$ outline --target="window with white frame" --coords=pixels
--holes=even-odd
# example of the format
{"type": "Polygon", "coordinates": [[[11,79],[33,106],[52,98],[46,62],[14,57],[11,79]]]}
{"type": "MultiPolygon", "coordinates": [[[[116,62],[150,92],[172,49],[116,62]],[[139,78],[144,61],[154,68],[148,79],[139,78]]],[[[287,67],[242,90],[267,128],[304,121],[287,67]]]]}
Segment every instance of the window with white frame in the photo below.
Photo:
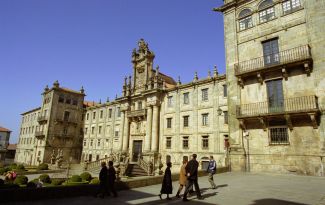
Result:
{"type": "Polygon", "coordinates": [[[264,0],[259,6],[259,15],[260,23],[266,22],[271,20],[275,18],[275,9],[274,5],[273,0],[264,0]]]}
{"type": "Polygon", "coordinates": [[[208,118],[209,116],[209,114],[208,113],[204,113],[203,115],[202,113],[202,124],[203,126],[207,126],[209,122],[208,118]]]}
{"type": "Polygon", "coordinates": [[[172,128],[172,118],[167,118],[167,128],[172,128]]]}
{"type": "Polygon", "coordinates": [[[288,1],[284,1],[282,4],[283,12],[284,14],[289,13],[296,10],[297,8],[298,10],[301,6],[300,0],[286,0],[288,1]]]}
{"type": "Polygon", "coordinates": [[[117,117],[121,117],[121,112],[120,107],[117,107],[117,117]]]}
{"type": "Polygon", "coordinates": [[[168,96],[167,99],[167,105],[168,107],[172,107],[173,105],[173,96],[168,96]]]}
{"type": "Polygon", "coordinates": [[[183,127],[188,127],[189,125],[189,116],[183,116],[183,127]]]}
{"type": "Polygon", "coordinates": [[[183,149],[188,149],[189,147],[189,137],[188,136],[184,136],[183,139],[183,149]]]}
{"type": "Polygon", "coordinates": [[[189,92],[187,92],[183,94],[184,100],[183,99],[183,104],[189,104],[189,92]]]}
{"type": "Polygon", "coordinates": [[[171,147],[171,137],[166,137],[166,149],[170,149],[171,147]]]}
{"type": "Polygon", "coordinates": [[[202,101],[208,101],[208,88],[203,89],[201,90],[202,92],[202,101]]]}
{"type": "Polygon", "coordinates": [[[209,149],[209,136],[202,136],[202,149],[209,149]]]}
{"type": "Polygon", "coordinates": [[[252,11],[249,9],[246,9],[242,10],[239,14],[239,30],[241,31],[252,27],[253,26],[252,17],[252,11]]]}

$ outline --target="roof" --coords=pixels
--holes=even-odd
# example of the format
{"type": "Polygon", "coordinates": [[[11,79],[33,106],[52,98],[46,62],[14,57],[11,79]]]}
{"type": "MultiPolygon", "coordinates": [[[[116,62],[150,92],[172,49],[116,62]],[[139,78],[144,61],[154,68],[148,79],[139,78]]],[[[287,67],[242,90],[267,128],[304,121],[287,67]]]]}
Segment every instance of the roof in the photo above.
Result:
{"type": "Polygon", "coordinates": [[[78,91],[63,87],[58,87],[60,88],[56,88],[63,91],[72,93],[81,95],[85,95],[84,94],[78,91]]]}
{"type": "Polygon", "coordinates": [[[10,132],[12,131],[8,129],[0,126],[0,132],[10,132]]]}
{"type": "Polygon", "coordinates": [[[17,146],[17,144],[10,144],[7,146],[7,150],[16,150],[17,146]]]}
{"type": "Polygon", "coordinates": [[[23,115],[36,111],[41,109],[41,107],[36,107],[38,108],[35,108],[31,110],[27,111],[23,113],[20,114],[23,115]]]}
{"type": "Polygon", "coordinates": [[[93,101],[84,101],[83,104],[87,107],[95,106],[99,104],[93,101]]]}

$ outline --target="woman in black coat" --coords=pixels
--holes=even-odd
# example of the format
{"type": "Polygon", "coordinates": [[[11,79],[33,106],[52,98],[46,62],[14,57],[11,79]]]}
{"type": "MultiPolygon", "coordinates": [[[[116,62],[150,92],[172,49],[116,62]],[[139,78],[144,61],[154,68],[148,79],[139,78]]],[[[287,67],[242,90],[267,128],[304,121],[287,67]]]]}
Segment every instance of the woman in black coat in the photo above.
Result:
{"type": "Polygon", "coordinates": [[[161,198],[159,199],[162,199],[162,194],[167,194],[167,198],[165,199],[170,200],[171,200],[171,197],[170,199],[169,194],[172,194],[172,188],[173,190],[172,184],[171,171],[170,169],[172,166],[171,162],[167,162],[167,168],[166,168],[162,184],[161,190],[159,195],[157,195],[161,198]]]}

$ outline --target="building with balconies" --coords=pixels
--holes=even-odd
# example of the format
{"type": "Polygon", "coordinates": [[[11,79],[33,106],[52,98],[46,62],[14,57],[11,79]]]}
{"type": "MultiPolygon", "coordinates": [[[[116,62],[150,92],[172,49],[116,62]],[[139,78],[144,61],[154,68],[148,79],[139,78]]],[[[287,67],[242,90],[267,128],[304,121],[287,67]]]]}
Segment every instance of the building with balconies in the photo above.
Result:
{"type": "Polygon", "coordinates": [[[224,26],[226,57],[226,67],[228,91],[228,99],[231,165],[233,170],[260,171],[307,174],[308,175],[323,175],[324,171],[325,141],[324,131],[325,127],[324,109],[325,99],[325,55],[324,51],[325,43],[325,31],[323,27],[325,20],[325,2],[314,0],[225,0],[224,5],[214,10],[224,13],[224,26]]]}
{"type": "Polygon", "coordinates": [[[10,135],[11,131],[8,129],[0,126],[0,164],[5,164],[6,160],[6,157],[8,150],[10,135]]]}

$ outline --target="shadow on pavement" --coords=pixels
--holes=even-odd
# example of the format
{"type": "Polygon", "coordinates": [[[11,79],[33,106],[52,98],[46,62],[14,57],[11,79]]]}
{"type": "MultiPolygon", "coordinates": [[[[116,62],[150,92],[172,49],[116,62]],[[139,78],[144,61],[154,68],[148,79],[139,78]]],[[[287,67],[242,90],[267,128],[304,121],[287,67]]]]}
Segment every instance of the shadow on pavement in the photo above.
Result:
{"type": "Polygon", "coordinates": [[[251,205],[306,205],[308,204],[299,203],[283,200],[269,198],[265,199],[255,200],[253,204],[251,205]]]}

